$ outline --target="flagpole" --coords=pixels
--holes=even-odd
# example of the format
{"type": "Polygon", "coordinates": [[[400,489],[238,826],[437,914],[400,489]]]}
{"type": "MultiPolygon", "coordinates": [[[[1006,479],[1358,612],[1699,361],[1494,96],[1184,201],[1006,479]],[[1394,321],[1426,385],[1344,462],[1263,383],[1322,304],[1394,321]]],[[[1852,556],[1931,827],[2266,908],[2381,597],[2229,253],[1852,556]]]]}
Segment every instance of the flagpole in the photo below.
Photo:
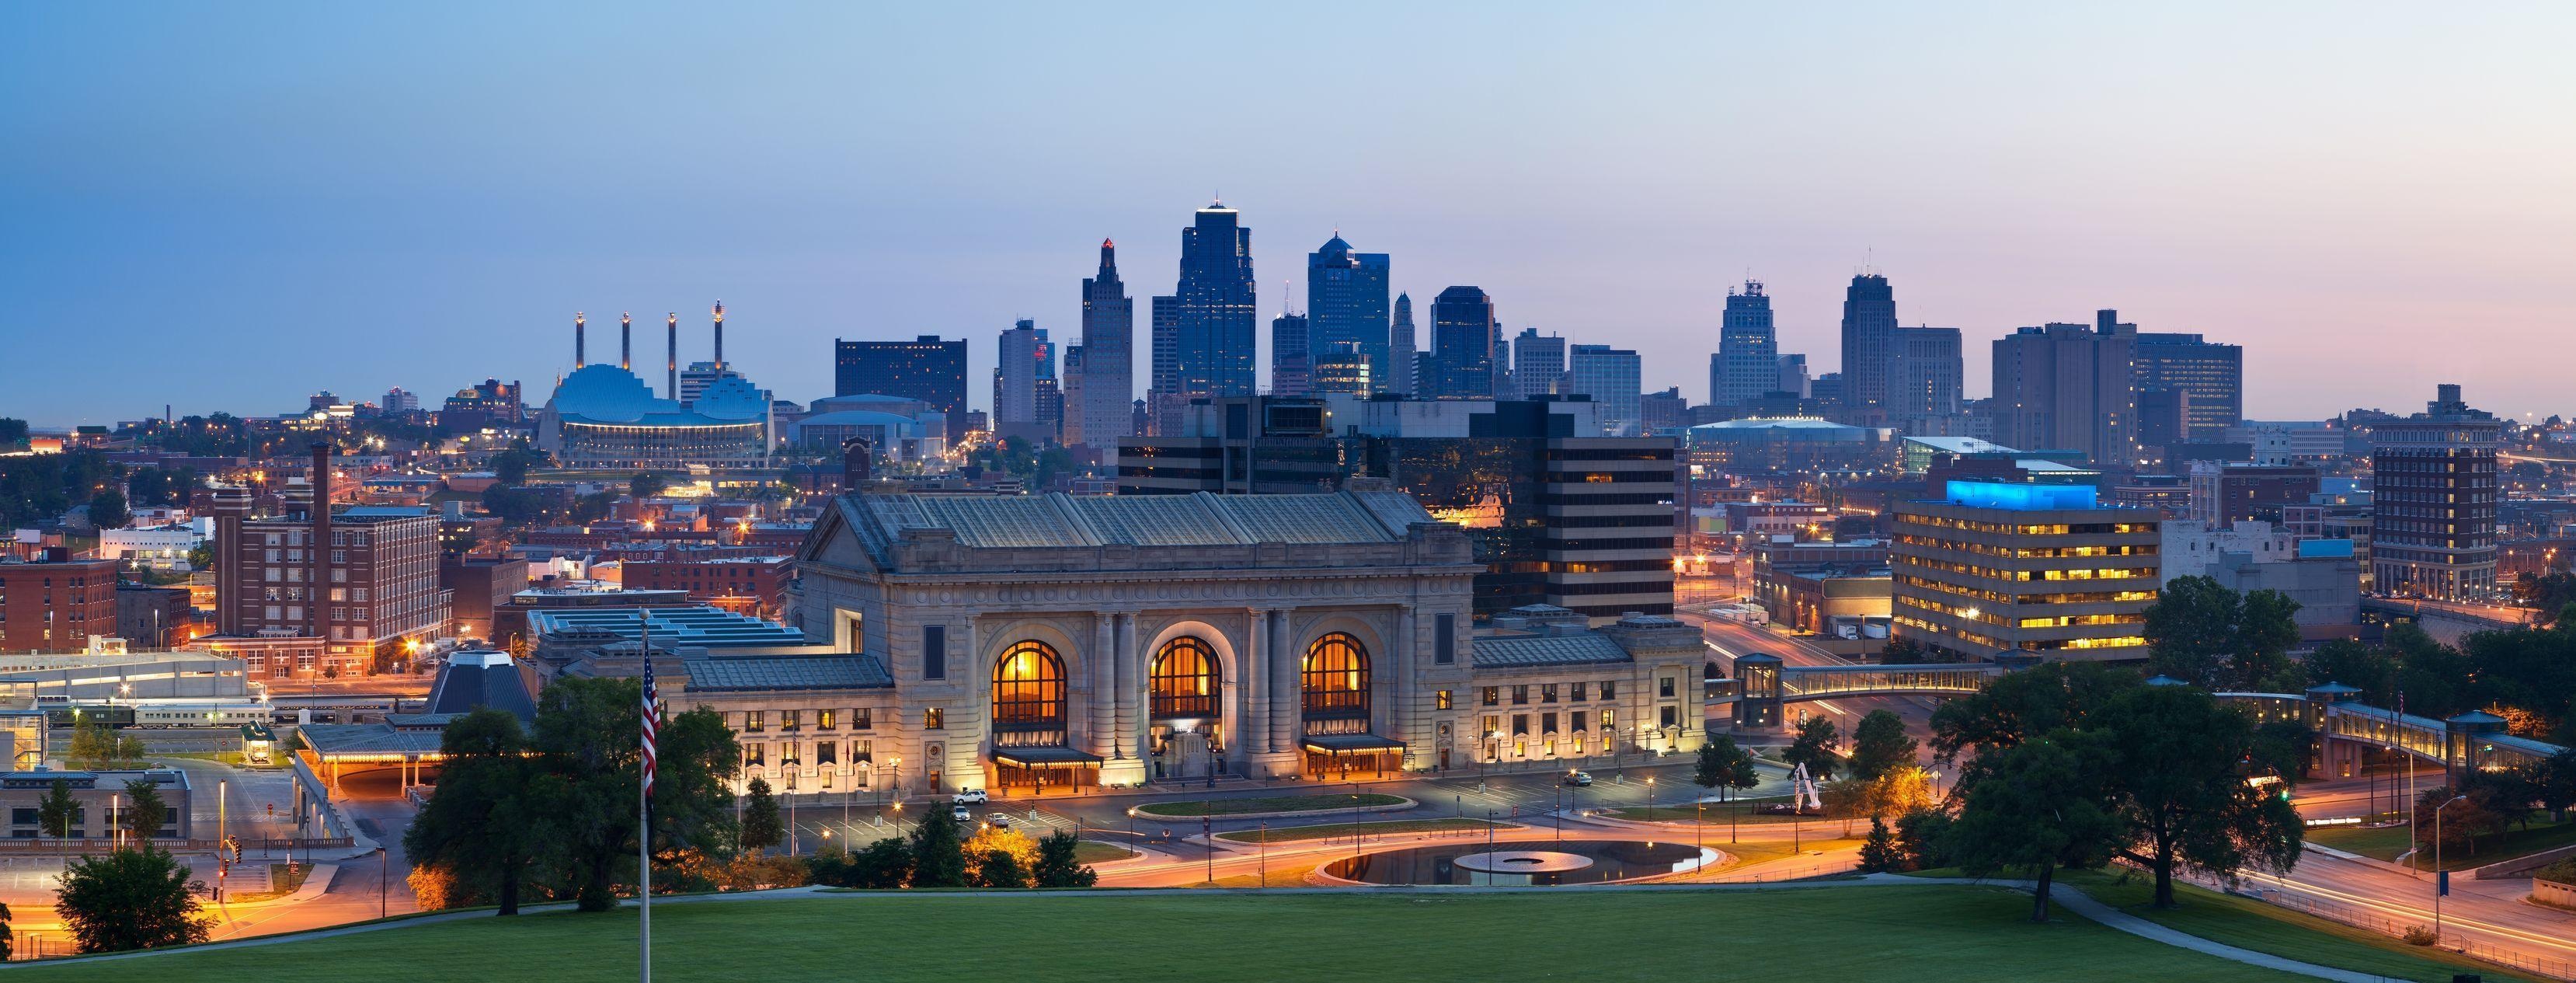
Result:
{"type": "Polygon", "coordinates": [[[639,955],[640,983],[651,983],[650,896],[650,832],[649,801],[653,762],[654,696],[652,678],[648,612],[639,606],[639,640],[643,662],[645,717],[643,729],[644,754],[639,785],[639,955]]]}

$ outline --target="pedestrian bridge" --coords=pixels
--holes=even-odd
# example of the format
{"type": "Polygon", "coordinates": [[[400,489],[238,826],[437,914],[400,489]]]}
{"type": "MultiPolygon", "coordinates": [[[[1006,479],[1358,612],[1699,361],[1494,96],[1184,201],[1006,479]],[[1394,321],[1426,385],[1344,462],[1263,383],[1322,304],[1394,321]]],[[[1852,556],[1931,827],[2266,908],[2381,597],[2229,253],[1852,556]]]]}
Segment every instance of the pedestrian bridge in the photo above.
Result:
{"type": "MultiPolygon", "coordinates": [[[[2215,698],[2243,709],[2259,723],[2297,720],[2316,732],[2328,774],[2345,774],[2365,747],[2374,746],[2442,764],[2452,770],[2517,768],[2536,764],[2565,750],[2557,745],[2507,734],[2502,718],[2475,710],[2445,720],[2406,714],[2360,703],[2358,689],[2331,682],[2297,693],[2219,692],[2215,698]]],[[[1707,681],[1708,704],[1729,707],[1738,729],[1779,728],[1785,704],[1833,698],[1911,695],[1956,696],[1977,693],[2002,675],[2035,664],[2027,661],[1948,664],[1791,666],[1775,655],[1752,653],[1734,658],[1733,678],[1707,681]]],[[[2150,684],[2184,685],[2161,676],[2150,684]]]]}

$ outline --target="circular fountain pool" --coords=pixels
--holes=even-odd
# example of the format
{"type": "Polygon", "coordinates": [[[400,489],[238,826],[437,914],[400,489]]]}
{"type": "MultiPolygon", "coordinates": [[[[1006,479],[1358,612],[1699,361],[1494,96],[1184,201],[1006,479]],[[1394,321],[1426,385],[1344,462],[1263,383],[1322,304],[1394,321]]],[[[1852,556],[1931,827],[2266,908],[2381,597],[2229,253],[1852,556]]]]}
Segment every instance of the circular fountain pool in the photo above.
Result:
{"type": "Polygon", "coordinates": [[[1722,860],[1723,854],[1685,844],[1630,841],[1575,841],[1558,844],[1529,843],[1529,849],[1512,849],[1516,844],[1492,847],[1480,842],[1425,846],[1378,852],[1333,861],[1322,867],[1325,875],[1353,882],[1384,885],[1511,885],[1542,886],[1604,883],[1664,875],[1696,869],[1722,860]]]}

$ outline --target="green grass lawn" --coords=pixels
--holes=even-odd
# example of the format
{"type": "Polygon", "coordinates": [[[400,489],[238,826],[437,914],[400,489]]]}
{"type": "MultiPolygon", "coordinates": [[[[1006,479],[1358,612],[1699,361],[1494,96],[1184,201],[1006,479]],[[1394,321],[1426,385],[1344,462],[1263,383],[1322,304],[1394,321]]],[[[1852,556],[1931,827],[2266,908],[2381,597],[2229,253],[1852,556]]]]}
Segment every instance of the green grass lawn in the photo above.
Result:
{"type": "Polygon", "coordinates": [[[1077,843],[1075,853],[1075,861],[1082,864],[1094,864],[1126,859],[1137,855],[1135,851],[1119,845],[1090,840],[1082,840],[1077,843]]]}
{"type": "MultiPolygon", "coordinates": [[[[865,978],[907,980],[977,976],[1032,983],[1206,976],[1248,981],[1339,981],[1398,977],[1423,983],[1512,979],[1653,980],[1752,979],[1841,983],[1900,975],[1910,981],[2155,979],[2164,983],[2229,983],[2299,979],[2129,936],[2070,916],[2044,926],[2027,923],[2028,899],[2000,888],[1940,887],[1831,887],[1692,893],[1549,892],[1466,895],[1121,895],[1026,898],[832,896],[661,904],[654,909],[655,977],[670,983],[758,978],[844,978],[861,966],[865,978]],[[1693,939],[1728,926],[1831,926],[1792,951],[1748,949],[1731,957],[1693,939]],[[1604,944],[1660,938],[1672,944],[1604,944]]],[[[593,915],[549,914],[467,920],[265,947],[13,970],[23,980],[128,983],[230,979],[309,983],[471,976],[480,983],[603,983],[635,979],[635,914],[631,910],[593,915]]]]}
{"type": "Polygon", "coordinates": [[[1206,815],[1224,816],[1258,813],[1377,807],[1397,805],[1407,801],[1402,797],[1377,793],[1284,796],[1203,800],[1176,800],[1152,803],[1137,807],[1140,814],[1165,817],[1198,817],[1206,815]]]}
{"type": "MultiPolygon", "coordinates": [[[[1361,835],[1388,835],[1469,830],[1484,831],[1488,825],[1484,820],[1444,818],[1440,819],[1406,820],[1311,825],[1257,830],[1246,830],[1217,834],[1219,839],[1248,844],[1297,842],[1352,836],[1355,827],[1361,835]]],[[[1520,828],[1508,823],[1491,823],[1497,829],[1520,828]]]]}
{"type": "Polygon", "coordinates": [[[2426,949],[2410,946],[2400,940],[2255,900],[2177,884],[2177,908],[2162,911],[2152,908],[2153,884],[2151,876],[2080,870],[2061,874],[2061,879],[2100,901],[2159,924],[2214,941],[2297,960],[2351,969],[2404,980],[2449,981],[2455,972],[2478,972],[2490,981],[2515,979],[2481,963],[2430,958],[2426,949]]]}
{"type": "MultiPolygon", "coordinates": [[[[2480,837],[2472,849],[2444,848],[2441,867],[2455,871],[2469,869],[2536,852],[2576,844],[2576,822],[2554,824],[2536,823],[2529,828],[2511,827],[2505,833],[2480,837]]],[[[2307,841],[2379,860],[2394,862],[2410,848],[2409,828],[2404,826],[2369,828],[2346,826],[2308,829],[2307,841]]],[[[2429,853],[2410,861],[2410,865],[2425,870],[2435,869],[2429,853]]]]}
{"type": "Polygon", "coordinates": [[[1792,856],[1815,851],[1830,851],[1858,846],[1859,840],[1816,837],[1803,840],[1794,850],[1790,841],[1754,841],[1738,843],[1727,843],[1714,840],[1703,841],[1705,846],[1724,852],[1736,858],[1736,862],[1729,867],[1740,867],[1780,860],[1792,856]]]}

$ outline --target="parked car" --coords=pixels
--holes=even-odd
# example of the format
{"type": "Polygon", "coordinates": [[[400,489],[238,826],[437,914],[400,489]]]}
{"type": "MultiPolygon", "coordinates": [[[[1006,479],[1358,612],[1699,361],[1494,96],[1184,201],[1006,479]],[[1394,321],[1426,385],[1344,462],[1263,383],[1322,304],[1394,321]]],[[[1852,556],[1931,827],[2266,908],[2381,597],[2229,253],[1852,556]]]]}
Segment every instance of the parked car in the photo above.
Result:
{"type": "Polygon", "coordinates": [[[1588,787],[1594,784],[1594,779],[1588,772],[1577,770],[1567,772],[1563,780],[1563,784],[1573,786],[1588,787]]]}
{"type": "Polygon", "coordinates": [[[952,802],[958,804],[982,804],[988,801],[988,792],[980,787],[956,792],[952,798],[952,802]]]}

